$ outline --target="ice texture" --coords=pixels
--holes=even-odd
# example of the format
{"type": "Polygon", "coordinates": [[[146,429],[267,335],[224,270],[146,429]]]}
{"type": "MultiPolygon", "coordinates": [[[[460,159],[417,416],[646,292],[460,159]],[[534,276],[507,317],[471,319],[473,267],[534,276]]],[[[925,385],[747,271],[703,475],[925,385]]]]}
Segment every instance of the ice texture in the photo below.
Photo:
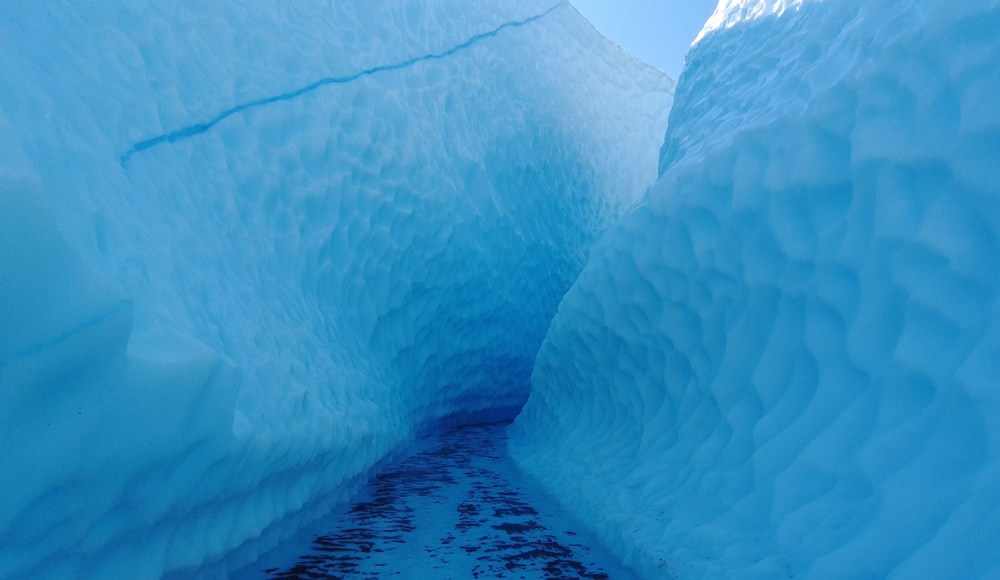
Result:
{"type": "Polygon", "coordinates": [[[531,397],[513,428],[511,453],[624,557],[650,578],[1000,578],[996,538],[1000,537],[1000,150],[1000,2],[988,0],[723,1],[689,56],[676,93],[656,186],[596,244],[582,274],[562,300],[533,368],[531,397]]]}
{"type": "Polygon", "coordinates": [[[530,0],[339,0],[335,2],[3,1],[0,23],[0,442],[0,578],[148,578],[220,575],[348,497],[379,461],[436,421],[477,420],[512,414],[526,399],[533,360],[558,301],[582,268],[593,240],[656,179],[657,154],[666,126],[674,82],[602,39],[568,3],[530,0]]]}

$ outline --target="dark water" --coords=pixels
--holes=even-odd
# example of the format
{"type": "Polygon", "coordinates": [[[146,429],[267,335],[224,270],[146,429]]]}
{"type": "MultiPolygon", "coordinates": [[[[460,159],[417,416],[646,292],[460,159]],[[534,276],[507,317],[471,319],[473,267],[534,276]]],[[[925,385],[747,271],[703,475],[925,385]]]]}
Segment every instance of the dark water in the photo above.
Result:
{"type": "Polygon", "coordinates": [[[422,449],[375,477],[357,502],[329,520],[329,530],[318,536],[298,557],[281,564],[259,563],[260,577],[275,579],[367,579],[390,578],[480,579],[504,578],[597,579],[628,579],[635,578],[560,511],[543,492],[524,480],[505,452],[505,424],[485,424],[457,428],[437,436],[422,449]]]}

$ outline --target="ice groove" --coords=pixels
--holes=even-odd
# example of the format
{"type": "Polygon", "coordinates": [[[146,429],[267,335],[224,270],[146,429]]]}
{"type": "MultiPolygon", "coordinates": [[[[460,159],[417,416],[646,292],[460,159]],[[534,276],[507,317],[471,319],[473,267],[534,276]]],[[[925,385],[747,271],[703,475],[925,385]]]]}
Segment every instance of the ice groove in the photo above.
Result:
{"type": "Polygon", "coordinates": [[[131,305],[131,300],[121,300],[106,310],[50,338],[40,341],[13,353],[8,361],[0,361],[0,371],[9,366],[13,360],[29,357],[51,347],[62,343],[79,333],[99,325],[116,314],[123,309],[131,305]]]}
{"type": "Polygon", "coordinates": [[[361,78],[379,73],[404,69],[422,62],[443,59],[469,48],[482,41],[495,37],[506,29],[524,26],[538,21],[566,4],[567,0],[562,0],[543,12],[520,20],[508,21],[491,30],[474,35],[465,41],[445,51],[425,54],[392,64],[376,66],[347,75],[323,78],[296,89],[276,95],[253,100],[225,109],[209,120],[201,123],[194,124],[135,143],[119,159],[123,166],[133,155],[164,143],[172,143],[204,133],[226,119],[241,112],[279,102],[292,100],[325,86],[346,84],[361,78]]]}

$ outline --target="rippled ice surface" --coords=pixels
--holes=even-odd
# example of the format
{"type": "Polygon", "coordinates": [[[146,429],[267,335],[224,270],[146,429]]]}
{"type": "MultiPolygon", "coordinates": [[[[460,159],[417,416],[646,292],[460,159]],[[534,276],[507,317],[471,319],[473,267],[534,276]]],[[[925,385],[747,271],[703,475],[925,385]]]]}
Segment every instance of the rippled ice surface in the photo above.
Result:
{"type": "Polygon", "coordinates": [[[543,492],[521,476],[506,454],[506,423],[492,423],[455,428],[426,441],[410,455],[379,474],[352,505],[314,529],[318,535],[310,542],[265,559],[237,577],[286,579],[309,578],[570,578],[635,578],[589,534],[580,529],[543,492]]]}

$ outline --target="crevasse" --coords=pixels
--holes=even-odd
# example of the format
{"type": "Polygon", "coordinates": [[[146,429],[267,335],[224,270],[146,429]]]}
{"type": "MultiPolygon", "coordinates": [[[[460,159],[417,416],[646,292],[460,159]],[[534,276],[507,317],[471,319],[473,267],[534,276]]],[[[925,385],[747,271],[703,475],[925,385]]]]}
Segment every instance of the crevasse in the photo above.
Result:
{"type": "Polygon", "coordinates": [[[630,565],[649,578],[988,578],[1000,575],[996,559],[1000,353],[1000,174],[999,44],[1000,10],[995,1],[891,0],[723,0],[694,46],[674,95],[674,82],[600,38],[568,4],[536,0],[234,4],[223,2],[54,2],[5,6],[0,29],[0,407],[0,578],[221,577],[350,497],[378,466],[422,431],[443,423],[512,417],[510,455],[630,565]]]}

